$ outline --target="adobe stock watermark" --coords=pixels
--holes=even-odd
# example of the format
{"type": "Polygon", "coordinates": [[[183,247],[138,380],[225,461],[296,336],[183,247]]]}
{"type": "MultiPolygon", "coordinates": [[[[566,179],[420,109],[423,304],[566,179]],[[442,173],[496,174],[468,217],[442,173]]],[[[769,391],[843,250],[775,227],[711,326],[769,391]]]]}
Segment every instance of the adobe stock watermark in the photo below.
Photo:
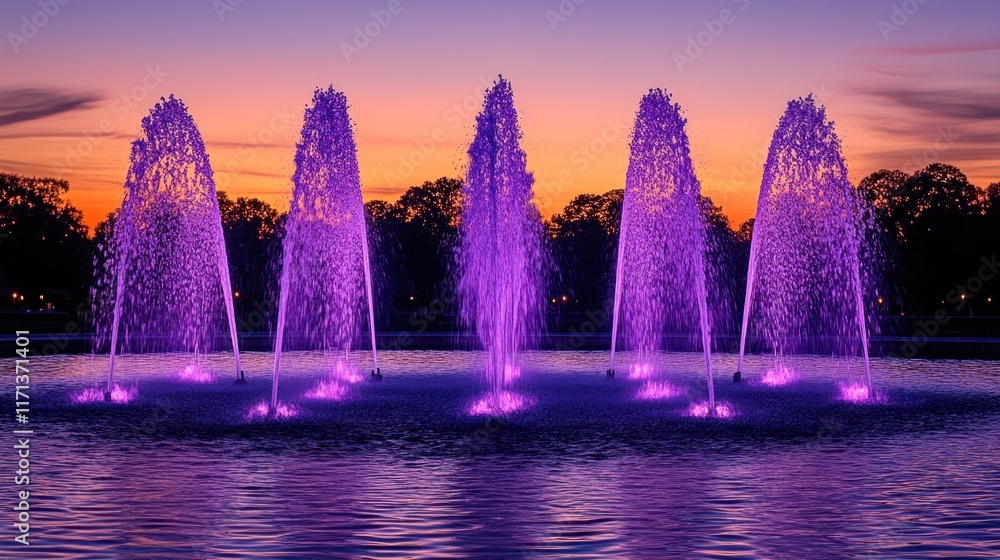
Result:
{"type": "MultiPolygon", "coordinates": [[[[945,302],[954,306],[954,311],[959,311],[977,295],[1000,271],[1000,262],[995,254],[988,258],[984,257],[980,259],[981,264],[976,274],[968,279],[963,284],[959,284],[945,296],[945,302]]],[[[940,332],[942,326],[946,325],[953,317],[946,308],[939,308],[931,318],[917,322],[917,329],[900,348],[900,355],[889,351],[888,356],[894,358],[912,358],[934,337],[940,332]]]]}
{"type": "Polygon", "coordinates": [[[413,333],[420,335],[425,332],[447,313],[449,309],[453,309],[458,299],[457,293],[449,285],[443,293],[433,299],[429,305],[411,313],[407,325],[413,329],[412,334],[409,328],[398,333],[392,347],[397,350],[406,349],[413,345],[413,333]]]}
{"type": "Polygon", "coordinates": [[[396,16],[403,12],[404,6],[401,0],[389,0],[384,9],[370,11],[371,19],[362,25],[354,27],[355,34],[352,42],[340,42],[340,49],[348,64],[352,62],[354,57],[361,54],[392,22],[396,16]]]}
{"type": "Polygon", "coordinates": [[[728,8],[722,10],[717,18],[702,20],[704,29],[693,35],[687,37],[686,46],[683,51],[674,51],[672,58],[679,72],[683,72],[685,67],[694,63],[724,32],[726,28],[736,22],[738,13],[746,11],[750,5],[750,0],[731,0],[736,7],[736,11],[728,8]]]}
{"type": "Polygon", "coordinates": [[[960,135],[954,131],[952,126],[948,126],[947,128],[943,127],[938,129],[935,139],[931,146],[920,153],[915,155],[903,165],[903,169],[913,168],[918,169],[925,167],[930,164],[938,161],[941,154],[949,150],[956,142],[960,135]]]}
{"type": "Polygon", "coordinates": [[[17,32],[11,31],[7,36],[14,54],[18,54],[23,46],[27,44],[60,13],[63,6],[69,4],[71,0],[38,0],[37,5],[40,9],[27,16],[22,17],[20,21],[21,26],[17,32]]]}
{"type": "Polygon", "coordinates": [[[109,135],[115,130],[119,123],[128,118],[141,102],[148,98],[154,89],[160,85],[169,74],[158,66],[146,66],[146,73],[137,85],[114,99],[109,106],[110,110],[118,119],[106,117],[98,121],[96,128],[82,131],[83,138],[74,145],[66,146],[66,154],[62,162],[57,161],[52,163],[52,171],[58,176],[64,175],[67,171],[80,165],[103,141],[109,135]]]}
{"type": "MultiPolygon", "coordinates": [[[[904,163],[901,169],[908,169],[912,168],[918,170],[938,161],[940,155],[950,149],[960,136],[950,126],[946,128],[939,128],[937,136],[931,147],[923,150],[920,154],[916,154],[904,163]]],[[[910,186],[909,181],[905,181],[894,190],[887,206],[876,209],[876,213],[881,216],[887,215],[899,202],[901,198],[909,192],[910,186]]]]}
{"type": "Polygon", "coordinates": [[[905,24],[909,22],[911,17],[917,13],[921,7],[927,3],[927,0],[905,0],[899,4],[893,3],[891,13],[888,19],[879,19],[876,23],[877,27],[883,38],[888,43],[891,33],[898,32],[905,24]]]}
{"type": "MultiPolygon", "coordinates": [[[[724,189],[716,202],[723,205],[729,202],[733,193],[742,191],[751,179],[756,180],[762,176],[769,152],[769,142],[746,151],[746,157],[737,165],[731,167],[728,180],[723,183],[724,189]]],[[[833,92],[828,90],[825,83],[818,86],[811,86],[809,94],[820,104],[825,104],[834,96],[833,92]]]]}
{"type": "Polygon", "coordinates": [[[569,335],[565,340],[561,340],[555,344],[555,350],[578,350],[582,348],[586,342],[586,338],[594,335],[601,331],[606,324],[609,318],[608,312],[602,308],[595,311],[588,311],[584,314],[585,320],[569,329],[569,335]]]}
{"type": "Polygon", "coordinates": [[[579,174],[585,173],[596,160],[609,149],[612,144],[625,136],[628,130],[628,124],[619,116],[606,118],[601,132],[586,143],[581,145],[570,156],[569,161],[572,166],[564,169],[558,173],[556,180],[539,182],[538,207],[544,208],[574,182],[579,174]]]}
{"type": "Polygon", "coordinates": [[[220,22],[224,21],[227,15],[235,11],[243,2],[243,0],[213,0],[212,5],[220,22]]]}
{"type": "Polygon", "coordinates": [[[459,102],[455,103],[442,113],[442,119],[447,126],[436,127],[427,135],[414,142],[415,147],[406,154],[399,156],[396,171],[386,170],[384,174],[385,179],[390,185],[397,186],[413,174],[420,167],[437,151],[438,147],[447,141],[450,134],[462,129],[466,125],[471,123],[481,106],[483,94],[492,84],[488,78],[480,76],[474,90],[459,102]]]}
{"type": "Polygon", "coordinates": [[[261,148],[273,143],[278,134],[284,130],[294,122],[294,117],[286,106],[280,109],[273,109],[271,117],[268,124],[247,137],[245,141],[238,147],[239,158],[229,160],[221,169],[215,173],[215,181],[218,189],[225,189],[231,181],[233,173],[237,173],[242,169],[243,165],[254,160],[261,148]]]}
{"type": "Polygon", "coordinates": [[[545,11],[544,15],[550,27],[554,32],[557,28],[558,24],[568,21],[569,17],[576,13],[577,8],[587,0],[560,0],[554,10],[550,9],[545,11]]]}

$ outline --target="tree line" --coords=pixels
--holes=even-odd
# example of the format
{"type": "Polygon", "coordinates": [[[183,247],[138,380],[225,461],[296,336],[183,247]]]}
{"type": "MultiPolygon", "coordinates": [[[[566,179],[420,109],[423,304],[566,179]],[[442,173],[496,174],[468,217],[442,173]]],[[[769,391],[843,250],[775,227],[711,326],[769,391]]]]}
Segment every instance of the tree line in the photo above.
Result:
{"type": "MultiPolygon", "coordinates": [[[[873,227],[868,234],[879,239],[879,262],[865,262],[865,266],[880,267],[886,281],[877,308],[884,317],[931,316],[943,309],[949,315],[967,316],[1000,315],[1000,280],[993,281],[1000,230],[1000,182],[978,188],[955,166],[935,163],[912,173],[882,169],[864,178],[857,186],[871,213],[873,227]]],[[[70,185],[61,180],[0,173],[0,294],[6,294],[0,308],[9,311],[66,311],[72,315],[85,313],[97,247],[106,242],[115,214],[98,224],[91,236],[80,211],[64,200],[70,185]]],[[[431,316],[438,330],[454,329],[453,258],[461,211],[461,180],[446,177],[408,188],[396,201],[373,200],[365,204],[370,235],[382,328],[406,330],[416,316],[431,316]]],[[[546,243],[555,271],[546,288],[554,329],[561,329],[561,316],[608,310],[624,190],[614,189],[602,194],[580,194],[545,222],[546,243]]],[[[242,330],[268,331],[273,313],[285,215],[262,200],[217,193],[242,330]]],[[[735,226],[710,198],[702,196],[701,205],[710,243],[708,259],[723,271],[734,309],[741,308],[754,219],[735,226]]],[[[716,326],[716,332],[732,332],[734,324],[716,326]]]]}

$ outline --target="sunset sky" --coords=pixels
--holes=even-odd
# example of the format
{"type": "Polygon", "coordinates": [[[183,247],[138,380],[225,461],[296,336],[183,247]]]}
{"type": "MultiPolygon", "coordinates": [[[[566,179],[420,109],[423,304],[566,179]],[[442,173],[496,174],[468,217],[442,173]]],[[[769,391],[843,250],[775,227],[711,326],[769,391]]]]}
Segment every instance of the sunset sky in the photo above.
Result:
{"type": "Polygon", "coordinates": [[[367,2],[228,0],[143,1],[21,0],[0,3],[0,171],[69,179],[71,200],[91,227],[120,204],[131,142],[137,136],[141,119],[160,96],[175,94],[186,102],[205,139],[219,188],[234,196],[256,196],[287,210],[294,151],[305,107],[315,87],[329,85],[348,94],[356,132],[365,199],[394,199],[408,186],[443,176],[461,176],[483,90],[500,74],[512,81],[536,194],[546,216],[557,211],[576,194],[621,188],[627,164],[629,135],[639,99],[650,87],[665,87],[683,107],[702,191],[721,205],[735,225],[754,214],[766,145],[788,100],[813,93],[825,104],[842,140],[852,181],[882,167],[911,171],[936,160],[957,165],[981,188],[1000,179],[1000,2],[960,0],[779,1],[775,0],[643,1],[619,2],[595,0],[491,1],[378,0],[367,2]]]}

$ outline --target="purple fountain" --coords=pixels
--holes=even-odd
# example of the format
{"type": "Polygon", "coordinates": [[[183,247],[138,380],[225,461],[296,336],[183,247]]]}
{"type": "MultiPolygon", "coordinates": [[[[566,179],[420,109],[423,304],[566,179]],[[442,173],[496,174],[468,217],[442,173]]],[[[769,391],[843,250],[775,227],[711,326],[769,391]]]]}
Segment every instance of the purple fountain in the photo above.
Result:
{"type": "Polygon", "coordinates": [[[668,93],[655,88],[642,98],[637,114],[630,148],[631,154],[627,173],[617,260],[612,335],[611,362],[608,374],[614,377],[618,337],[634,356],[629,368],[631,377],[643,379],[645,383],[639,393],[639,398],[669,398],[683,394],[681,390],[657,378],[660,374],[656,356],[668,347],[703,351],[707,384],[707,402],[693,405],[692,414],[728,416],[730,408],[716,404],[711,368],[710,321],[706,293],[706,226],[699,208],[700,186],[691,161],[689,146],[679,105],[672,103],[668,93]]]}
{"type": "Polygon", "coordinates": [[[863,357],[864,379],[841,387],[846,399],[856,401],[875,397],[871,385],[865,303],[866,275],[861,269],[861,256],[865,250],[865,214],[860,197],[847,178],[847,171],[833,124],[811,97],[791,101],[774,134],[764,171],[752,239],[741,336],[738,371],[742,372],[748,333],[755,333],[763,351],[776,357],[774,366],[762,374],[761,380],[768,385],[782,385],[798,376],[783,360],[791,353],[816,353],[863,357]]]}
{"type": "Polygon", "coordinates": [[[223,347],[227,326],[238,378],[240,362],[229,269],[213,175],[201,136],[185,105],[173,96],[158,103],[142,121],[142,137],[133,142],[123,204],[114,216],[109,246],[103,248],[106,256],[102,270],[97,271],[94,294],[98,348],[108,347],[110,354],[105,400],[126,401],[135,391],[114,385],[115,355],[128,352],[184,352],[196,355],[223,347]]]}
{"type": "Polygon", "coordinates": [[[316,349],[341,356],[330,377],[309,394],[317,398],[338,398],[344,394],[343,383],[359,380],[359,375],[338,375],[349,370],[349,352],[358,335],[358,326],[366,308],[372,356],[372,377],[381,378],[376,351],[371,277],[366,227],[355,141],[346,96],[330,88],[315,91],[311,106],[306,109],[301,136],[296,153],[293,192],[284,241],[275,345],[274,370],[270,412],[282,416],[278,400],[278,383],[283,349],[316,349]]]}
{"type": "Polygon", "coordinates": [[[541,326],[542,310],[542,228],[540,216],[532,201],[533,176],[526,170],[526,155],[519,145],[521,137],[510,83],[501,77],[486,93],[483,110],[477,117],[476,135],[469,150],[469,167],[463,190],[460,242],[457,252],[458,288],[461,304],[460,313],[464,325],[475,333],[486,354],[485,377],[488,393],[471,406],[471,413],[494,415],[512,412],[530,404],[530,398],[513,392],[510,387],[520,375],[519,353],[541,326]]]}

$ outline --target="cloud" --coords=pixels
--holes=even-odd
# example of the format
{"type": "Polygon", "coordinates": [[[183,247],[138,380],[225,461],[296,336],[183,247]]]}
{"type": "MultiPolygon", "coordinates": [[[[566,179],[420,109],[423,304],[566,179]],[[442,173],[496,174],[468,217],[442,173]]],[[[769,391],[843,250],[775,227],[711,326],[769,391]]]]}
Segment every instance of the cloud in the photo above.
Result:
{"type": "Polygon", "coordinates": [[[248,141],[236,142],[238,141],[206,140],[204,142],[207,147],[232,148],[294,148],[297,146],[293,143],[283,142],[268,142],[248,141]]]}
{"type": "Polygon", "coordinates": [[[985,42],[945,45],[907,46],[879,48],[875,51],[882,54],[905,56],[928,56],[939,55],[960,54],[1000,50],[1000,42],[994,41],[990,42],[985,42]]]}
{"type": "Polygon", "coordinates": [[[81,92],[49,88],[0,88],[0,127],[33,120],[41,119],[58,114],[89,109],[98,103],[103,97],[97,94],[89,92],[81,92]]]}
{"type": "Polygon", "coordinates": [[[373,195],[383,197],[385,197],[391,201],[404,194],[406,187],[396,187],[385,185],[373,185],[363,187],[364,193],[366,196],[373,195]]]}
{"type": "Polygon", "coordinates": [[[996,180],[1000,165],[1000,108],[996,101],[1000,95],[997,85],[963,79],[948,81],[939,76],[933,79],[912,79],[863,87],[855,90],[873,100],[872,113],[865,115],[869,131],[887,139],[877,148],[858,155],[859,159],[875,168],[894,168],[909,172],[935,161],[953,164],[964,170],[974,182],[984,185],[996,180]]]}
{"type": "Polygon", "coordinates": [[[996,120],[1000,119],[1000,105],[996,101],[1000,96],[1000,91],[976,91],[964,89],[934,90],[892,87],[876,87],[862,91],[884,105],[910,110],[929,116],[938,117],[946,121],[955,123],[972,121],[977,122],[996,120]]]}
{"type": "MultiPolygon", "coordinates": [[[[235,170],[228,173],[237,176],[244,176],[259,177],[277,179],[290,180],[290,176],[288,174],[262,171],[240,170],[235,170]]],[[[224,172],[223,170],[216,173],[224,172]]]]}

